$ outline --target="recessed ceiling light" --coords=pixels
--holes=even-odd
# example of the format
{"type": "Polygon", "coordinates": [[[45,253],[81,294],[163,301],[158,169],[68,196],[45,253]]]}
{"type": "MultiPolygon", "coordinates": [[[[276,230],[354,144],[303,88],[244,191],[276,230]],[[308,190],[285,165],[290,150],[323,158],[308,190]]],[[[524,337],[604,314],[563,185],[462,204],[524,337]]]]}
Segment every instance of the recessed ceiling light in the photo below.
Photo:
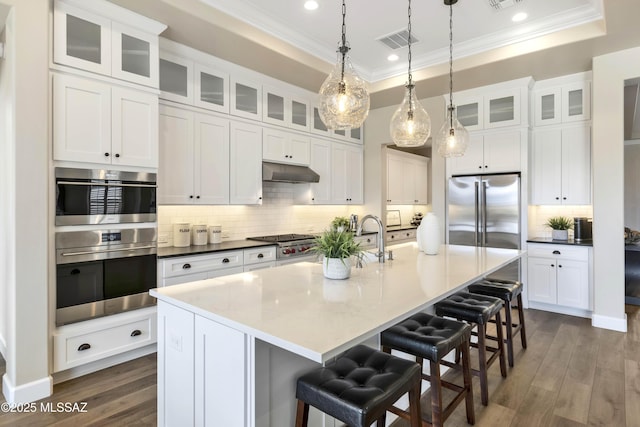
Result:
{"type": "Polygon", "coordinates": [[[310,10],[316,10],[318,7],[319,6],[317,1],[313,0],[306,0],[304,4],[305,9],[310,10]]]}
{"type": "Polygon", "coordinates": [[[528,17],[527,13],[523,12],[520,12],[513,15],[512,20],[514,22],[520,22],[524,20],[528,17]]]}
{"type": "Polygon", "coordinates": [[[397,61],[399,58],[399,56],[395,54],[392,54],[387,57],[388,61],[397,61]]]}

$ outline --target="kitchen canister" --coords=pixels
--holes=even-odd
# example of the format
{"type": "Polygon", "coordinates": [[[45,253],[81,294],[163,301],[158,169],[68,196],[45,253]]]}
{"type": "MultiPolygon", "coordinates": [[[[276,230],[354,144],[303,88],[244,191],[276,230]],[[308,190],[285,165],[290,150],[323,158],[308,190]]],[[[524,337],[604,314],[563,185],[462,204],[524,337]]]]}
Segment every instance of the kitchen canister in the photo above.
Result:
{"type": "Polygon", "coordinates": [[[190,246],[190,236],[191,238],[190,223],[173,223],[173,243],[175,247],[186,247],[190,246]]]}
{"type": "Polygon", "coordinates": [[[422,251],[429,255],[437,255],[440,247],[440,231],[439,222],[437,216],[430,211],[422,220],[420,226],[420,233],[421,237],[417,241],[422,243],[422,251]]]}
{"type": "Polygon", "coordinates": [[[222,234],[221,229],[222,227],[218,225],[211,225],[213,226],[209,226],[209,230],[208,235],[209,236],[208,240],[210,244],[217,244],[222,242],[222,234]]]}
{"type": "Polygon", "coordinates": [[[207,225],[205,224],[192,225],[192,245],[207,245],[207,225]]]}

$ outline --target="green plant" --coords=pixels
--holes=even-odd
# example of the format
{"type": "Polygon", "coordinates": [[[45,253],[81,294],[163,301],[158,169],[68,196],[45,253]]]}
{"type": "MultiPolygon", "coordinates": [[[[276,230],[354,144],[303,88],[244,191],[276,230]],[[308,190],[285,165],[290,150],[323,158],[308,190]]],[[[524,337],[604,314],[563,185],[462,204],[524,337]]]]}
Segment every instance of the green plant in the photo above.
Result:
{"type": "Polygon", "coordinates": [[[348,231],[339,231],[334,228],[332,228],[315,237],[314,246],[308,250],[319,254],[324,255],[326,259],[333,258],[345,259],[354,256],[359,259],[362,259],[363,255],[363,251],[358,242],[356,242],[352,233],[348,231]]]}
{"type": "Polygon", "coordinates": [[[573,226],[571,219],[566,217],[560,216],[556,216],[554,217],[550,217],[547,221],[545,225],[555,230],[567,230],[572,228],[573,226]]]}
{"type": "Polygon", "coordinates": [[[350,223],[348,218],[344,217],[336,217],[332,220],[331,225],[332,229],[337,230],[340,226],[345,231],[349,230],[350,223]]]}

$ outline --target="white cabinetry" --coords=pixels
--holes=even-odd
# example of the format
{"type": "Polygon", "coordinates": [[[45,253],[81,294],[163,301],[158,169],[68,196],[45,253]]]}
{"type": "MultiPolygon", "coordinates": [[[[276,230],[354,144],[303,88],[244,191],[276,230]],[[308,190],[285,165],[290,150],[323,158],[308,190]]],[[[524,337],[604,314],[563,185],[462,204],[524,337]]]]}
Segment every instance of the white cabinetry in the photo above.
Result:
{"type": "Polygon", "coordinates": [[[245,249],[244,252],[244,265],[243,270],[244,272],[267,268],[271,268],[276,266],[276,254],[277,246],[266,246],[257,248],[245,249]]]}
{"type": "Polygon", "coordinates": [[[569,314],[581,314],[592,309],[591,284],[590,247],[549,244],[529,244],[528,246],[528,274],[527,293],[530,304],[533,308],[539,308],[562,312],[569,314]],[[535,303],[545,304],[540,306],[535,303]]]}
{"type": "Polygon", "coordinates": [[[535,89],[533,94],[534,124],[539,126],[590,120],[591,89],[591,72],[587,72],[536,82],[535,89]]]}
{"type": "Polygon", "coordinates": [[[453,175],[508,172],[516,172],[521,170],[521,140],[523,131],[519,130],[505,131],[485,133],[470,133],[469,146],[464,156],[449,159],[451,174],[453,175]]]}
{"type": "Polygon", "coordinates": [[[312,137],[310,151],[310,168],[314,171],[319,174],[320,178],[319,182],[310,184],[310,204],[331,204],[331,193],[332,172],[331,165],[332,142],[325,140],[312,137]]]}
{"type": "Polygon", "coordinates": [[[387,149],[387,203],[392,204],[428,204],[428,169],[429,159],[424,157],[398,151],[391,149],[387,149]]]}
{"type": "Polygon", "coordinates": [[[158,103],[157,96],[149,93],[115,86],[92,80],[69,75],[53,74],[53,124],[54,160],[61,160],[125,166],[157,167],[158,159],[158,103]]]}
{"type": "Polygon", "coordinates": [[[363,154],[362,147],[349,144],[334,142],[332,149],[332,199],[334,203],[347,204],[363,204],[363,154]]]}
{"type": "Polygon", "coordinates": [[[243,272],[244,257],[242,249],[231,251],[213,252],[200,255],[173,257],[160,260],[159,267],[159,283],[163,286],[167,286],[199,280],[203,280],[243,272]]]}
{"type": "Polygon", "coordinates": [[[237,76],[231,76],[230,81],[230,93],[231,99],[230,114],[241,117],[257,120],[262,120],[262,89],[261,84],[256,81],[237,76]]]}
{"type": "Polygon", "coordinates": [[[255,125],[231,121],[230,126],[230,204],[262,204],[262,127],[255,125]]]}
{"type": "Polygon", "coordinates": [[[588,205],[591,201],[591,133],[590,124],[584,124],[536,129],[534,133],[531,154],[531,203],[535,205],[588,205]]]}
{"type": "Polygon", "coordinates": [[[56,328],[53,335],[53,372],[59,372],[121,353],[154,344],[156,340],[156,307],[150,307],[63,326],[56,328]]]}
{"type": "Polygon", "coordinates": [[[164,30],[166,26],[139,15],[135,15],[115,5],[84,2],[68,2],[57,0],[54,4],[54,42],[53,59],[56,63],[152,87],[158,87],[158,61],[159,57],[158,34],[164,30]],[[116,21],[117,17],[135,22],[135,26],[116,21]],[[76,7],[70,3],[81,4],[82,8],[76,7]]]}
{"type": "Polygon", "coordinates": [[[386,231],[386,238],[385,242],[389,244],[401,243],[409,241],[416,241],[416,229],[406,229],[403,230],[386,231]]]}
{"type": "Polygon", "coordinates": [[[263,128],[263,148],[262,155],[264,160],[281,163],[285,163],[299,165],[309,165],[310,159],[310,137],[292,132],[279,130],[268,128],[263,128]]]}
{"type": "Polygon", "coordinates": [[[160,124],[161,132],[158,201],[162,204],[229,204],[229,120],[203,114],[195,113],[163,105],[160,115],[160,124]]]}

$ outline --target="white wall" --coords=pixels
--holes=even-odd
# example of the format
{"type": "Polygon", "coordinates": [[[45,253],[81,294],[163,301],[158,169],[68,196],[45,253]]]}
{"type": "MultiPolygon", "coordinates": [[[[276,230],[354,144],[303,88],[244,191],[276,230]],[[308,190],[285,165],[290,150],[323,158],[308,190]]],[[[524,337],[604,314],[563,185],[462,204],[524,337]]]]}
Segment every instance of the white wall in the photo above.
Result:
{"type": "Polygon", "coordinates": [[[625,331],[627,326],[624,308],[624,240],[623,236],[624,218],[624,158],[623,93],[625,80],[640,77],[640,48],[634,48],[597,57],[593,59],[593,167],[593,219],[595,304],[592,322],[596,326],[625,331]]]}
{"type": "Polygon", "coordinates": [[[640,141],[634,141],[624,146],[624,220],[625,226],[635,230],[640,230],[640,189],[638,185],[640,182],[640,141]]]}
{"type": "Polygon", "coordinates": [[[48,258],[49,242],[48,215],[50,211],[47,197],[49,169],[49,100],[48,77],[49,39],[49,0],[0,0],[13,8],[7,23],[7,66],[13,76],[12,94],[3,102],[11,112],[10,118],[5,115],[7,128],[14,129],[3,143],[2,153],[8,156],[2,160],[2,191],[7,193],[2,196],[2,253],[5,264],[1,279],[4,283],[6,295],[6,372],[3,378],[3,393],[8,402],[31,401],[51,395],[52,383],[49,374],[48,279],[48,258]]]}

